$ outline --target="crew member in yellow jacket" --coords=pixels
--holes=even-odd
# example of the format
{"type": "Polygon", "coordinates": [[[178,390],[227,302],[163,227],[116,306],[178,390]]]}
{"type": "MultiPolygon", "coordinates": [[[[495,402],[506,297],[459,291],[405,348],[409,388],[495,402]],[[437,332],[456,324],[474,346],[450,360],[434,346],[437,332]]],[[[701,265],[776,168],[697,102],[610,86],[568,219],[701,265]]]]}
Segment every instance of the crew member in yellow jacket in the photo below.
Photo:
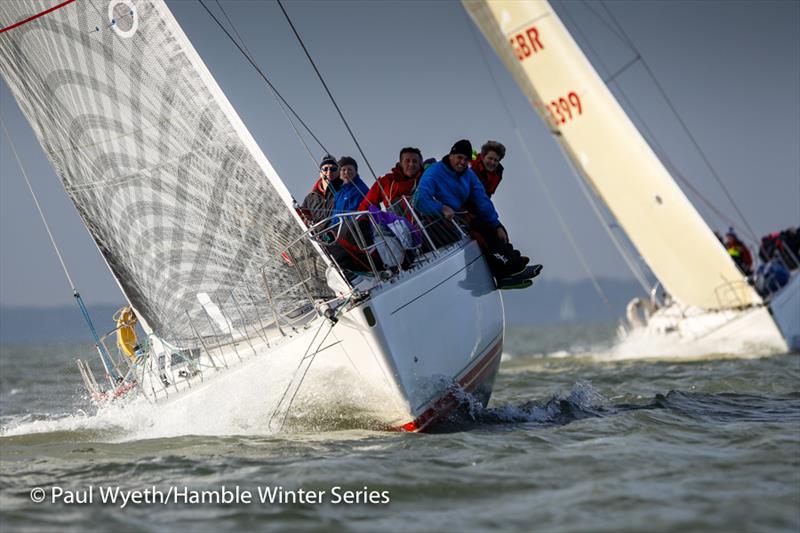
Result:
{"type": "Polygon", "coordinates": [[[113,318],[116,322],[117,328],[117,344],[120,350],[130,358],[135,359],[138,347],[136,334],[134,329],[138,321],[137,317],[130,306],[126,306],[116,312],[113,318]]]}

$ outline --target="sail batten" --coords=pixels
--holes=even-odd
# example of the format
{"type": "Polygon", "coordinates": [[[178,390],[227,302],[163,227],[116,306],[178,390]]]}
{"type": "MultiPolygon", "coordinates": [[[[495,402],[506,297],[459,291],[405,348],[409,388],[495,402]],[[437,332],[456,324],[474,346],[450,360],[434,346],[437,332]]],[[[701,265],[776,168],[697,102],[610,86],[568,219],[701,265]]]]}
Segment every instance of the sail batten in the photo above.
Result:
{"type": "Polygon", "coordinates": [[[709,309],[731,308],[761,303],[761,299],[749,285],[708,226],[678,186],[602,80],[547,2],[534,0],[462,0],[465,7],[575,166],[606,205],[660,282],[673,297],[683,304],[709,309]]]}
{"type": "MultiPolygon", "coordinates": [[[[292,197],[242,122],[162,0],[80,0],[0,33],[0,70],[127,299],[156,334],[178,347],[197,346],[197,335],[225,342],[259,329],[262,316],[274,316],[265,291],[255,295],[250,287],[262,287],[264,278],[278,297],[274,303],[279,314],[288,314],[304,304],[307,292],[299,283],[296,268],[280,259],[279,251],[300,238],[305,228],[292,207],[292,197]],[[233,324],[228,332],[212,326],[206,315],[212,303],[233,324]],[[197,297],[202,294],[211,304],[203,306],[197,297]]],[[[321,297],[329,293],[324,280],[325,261],[313,245],[300,239],[307,288],[321,297]]],[[[6,0],[0,13],[0,26],[7,27],[51,8],[52,0],[6,0]]]]}

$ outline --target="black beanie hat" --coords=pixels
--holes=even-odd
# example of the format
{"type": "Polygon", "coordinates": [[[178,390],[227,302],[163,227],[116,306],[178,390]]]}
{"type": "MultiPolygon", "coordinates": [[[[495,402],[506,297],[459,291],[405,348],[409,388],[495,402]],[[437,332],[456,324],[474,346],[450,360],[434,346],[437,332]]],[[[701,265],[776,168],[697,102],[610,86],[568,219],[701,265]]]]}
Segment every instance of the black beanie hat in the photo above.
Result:
{"type": "Polygon", "coordinates": [[[469,140],[463,139],[456,142],[452,147],[449,154],[459,154],[463,155],[469,159],[471,159],[472,155],[472,146],[469,140]]]}
{"type": "Polygon", "coordinates": [[[327,165],[332,165],[337,166],[337,162],[335,158],[331,155],[330,154],[326,154],[323,158],[320,164],[320,168],[327,165]]]}
{"type": "Polygon", "coordinates": [[[354,170],[358,171],[358,166],[355,159],[349,156],[344,156],[340,158],[338,163],[339,167],[342,167],[347,165],[351,165],[356,169],[354,170]]]}

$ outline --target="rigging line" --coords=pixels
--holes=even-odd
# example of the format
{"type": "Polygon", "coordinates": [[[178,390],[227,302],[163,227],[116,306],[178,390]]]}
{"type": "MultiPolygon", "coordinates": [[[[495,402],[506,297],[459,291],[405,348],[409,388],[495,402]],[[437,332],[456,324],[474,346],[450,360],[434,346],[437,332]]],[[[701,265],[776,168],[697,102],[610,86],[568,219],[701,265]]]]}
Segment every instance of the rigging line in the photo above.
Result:
{"type": "MultiPolygon", "coordinates": [[[[619,73],[627,69],[629,65],[638,60],[645,62],[630,39],[625,34],[621,34],[598,12],[588,2],[584,2],[584,6],[588,9],[615,35],[636,54],[636,58],[606,81],[606,83],[613,81],[620,94],[648,135],[649,141],[656,147],[658,155],[668,166],[672,174],[676,177],[688,188],[726,225],[733,227],[737,225],[732,219],[725,214],[709,200],[702,195],[680,171],[677,165],[672,161],[654,133],[635,107],[622,86],[615,79],[619,73]]],[[[598,61],[606,71],[610,71],[602,58],[586,37],[580,27],[566,8],[563,9],[585,42],[587,47],[593,52],[598,61]]]]}
{"type": "Polygon", "coordinates": [[[277,3],[284,15],[298,41],[307,57],[341,119],[349,134],[367,166],[375,181],[377,181],[377,176],[367,158],[332,94],[328,86],[313,60],[309,52],[301,38],[291,19],[285,9],[281,0],[277,0],[277,3]]]}
{"type": "Polygon", "coordinates": [[[101,359],[108,374],[114,377],[115,379],[119,377],[115,370],[111,359],[105,347],[101,342],[98,334],[80,294],[73,281],[53,235],[26,171],[19,156],[11,136],[1,115],[0,118],[0,123],[19,167],[26,183],[59,261],[73,293],[74,297],[95,341],[95,344],[100,353],[101,359]]]}
{"type": "Polygon", "coordinates": [[[567,154],[563,145],[559,142],[558,144],[568,162],[573,174],[583,193],[608,235],[638,282],[645,292],[649,293],[651,286],[648,282],[645,275],[634,260],[624,248],[617,235],[614,234],[610,225],[605,220],[599,208],[593,198],[593,193],[588,190],[587,183],[587,179],[583,174],[576,166],[567,154]]]}
{"type": "Polygon", "coordinates": [[[607,85],[611,83],[616,83],[616,78],[622,74],[626,71],[633,65],[637,62],[641,60],[641,56],[637,55],[629,61],[619,69],[612,75],[604,81],[607,85]]]}
{"type": "MultiPolygon", "coordinates": [[[[316,167],[317,163],[311,150],[295,124],[291,119],[286,109],[273,88],[270,86],[271,92],[274,98],[286,119],[290,124],[296,135],[304,147],[312,162],[316,167]]],[[[215,0],[220,10],[238,38],[247,54],[252,57],[252,55],[245,43],[244,39],[240,34],[220,2],[220,0],[215,0]]]]}
{"type": "MultiPolygon", "coordinates": [[[[586,199],[590,206],[620,255],[637,281],[638,281],[645,293],[649,293],[650,289],[650,285],[647,280],[646,276],[635,259],[631,257],[630,253],[620,241],[618,237],[612,230],[611,226],[601,212],[597,204],[595,194],[589,190],[587,183],[588,179],[577,167],[568,153],[565,147],[559,139],[558,145],[564,157],[568,163],[574,177],[586,199]]],[[[574,22],[569,12],[566,11],[567,16],[574,22]]],[[[580,33],[580,26],[576,26],[580,33]]],[[[609,69],[604,65],[605,70],[609,69]]]]}
{"type": "Polygon", "coordinates": [[[567,226],[559,210],[554,207],[554,200],[549,189],[545,183],[541,173],[525,143],[519,129],[515,127],[514,131],[517,138],[522,147],[528,161],[533,171],[534,176],[544,192],[547,200],[553,209],[555,215],[571,246],[575,252],[582,266],[589,276],[595,289],[598,293],[606,306],[610,308],[610,303],[608,298],[591,271],[586,259],[579,247],[573,235],[567,226]]]}
{"type": "Polygon", "coordinates": [[[74,294],[77,290],[70,275],[67,267],[44,214],[37,197],[33,189],[26,171],[20,159],[14,144],[6,126],[5,122],[0,116],[0,123],[8,140],[9,144],[22,173],[40,216],[65,275],[74,294]]]}
{"type": "Polygon", "coordinates": [[[660,143],[657,138],[631,101],[620,84],[615,82],[615,84],[621,96],[625,101],[629,108],[648,135],[649,142],[653,143],[657,155],[668,169],[670,175],[677,179],[685,186],[707,207],[714,213],[721,222],[728,226],[736,226],[735,222],[725,214],[700,192],[680,170],[676,164],[671,159],[664,148],[660,143]]]}
{"type": "Polygon", "coordinates": [[[280,426],[279,431],[282,431],[288,418],[291,409],[296,397],[299,392],[300,388],[304,382],[313,362],[314,362],[321,349],[323,344],[332,331],[335,324],[331,324],[327,332],[317,346],[317,349],[309,356],[310,360],[303,371],[302,375],[301,375],[297,386],[292,394],[286,407],[286,410],[280,426]]]}
{"type": "MultiPolygon", "coordinates": [[[[297,395],[314,361],[321,350],[324,343],[332,331],[336,324],[336,322],[331,322],[329,328],[324,337],[320,340],[314,353],[310,355],[311,359],[305,369],[292,395],[286,408],[286,412],[281,423],[279,431],[282,431],[288,418],[290,410],[297,395]]],[[[352,298],[352,293],[350,294],[334,313],[334,318],[338,317],[349,303],[352,298]]],[[[312,339],[309,349],[313,344],[315,339],[312,339]]],[[[305,359],[306,355],[302,358],[305,359]]]]}
{"type": "Polygon", "coordinates": [[[493,73],[484,48],[476,32],[474,25],[468,17],[467,23],[471,30],[475,43],[479,50],[484,64],[492,81],[501,103],[511,124],[515,134],[528,160],[529,164],[533,170],[534,176],[545,194],[548,204],[555,215],[560,226],[584,270],[589,277],[596,291],[606,306],[611,307],[607,296],[599,284],[578,245],[571,231],[557,208],[550,192],[524,140],[493,73]]]}
{"type": "MultiPolygon", "coordinates": [[[[590,204],[596,216],[601,222],[609,237],[630,270],[646,294],[650,289],[650,285],[639,263],[635,258],[631,256],[630,248],[623,245],[619,240],[617,236],[612,230],[608,222],[602,214],[600,208],[597,206],[595,189],[589,190],[586,184],[587,178],[576,166],[569,157],[565,154],[565,156],[569,163],[574,176],[578,183],[585,197],[590,204]]],[[[591,42],[586,37],[580,27],[576,22],[569,11],[565,7],[564,12],[570,20],[580,36],[589,44],[588,46],[606,72],[610,70],[596,50],[591,46],[591,42]]],[[[560,148],[565,152],[565,148],[559,143],[560,148]]]]}
{"type": "MultiPolygon", "coordinates": [[[[331,332],[335,324],[327,320],[321,322],[319,327],[316,331],[293,373],[291,378],[287,386],[277,404],[268,422],[268,426],[271,427],[272,421],[278,413],[284,401],[289,393],[290,389],[295,388],[285,408],[285,413],[281,420],[279,431],[282,431],[294,401],[305,379],[308,372],[316,357],[319,353],[323,344],[331,332]],[[313,347],[319,335],[326,324],[329,326],[328,330],[319,342],[316,349],[311,353],[313,347]],[[304,363],[308,359],[309,361],[300,375],[300,373],[304,363]],[[293,386],[297,380],[297,387],[293,386]]],[[[346,306],[350,299],[349,296],[346,301],[340,307],[346,306]]],[[[335,317],[339,314],[337,309],[335,317]]]]}
{"type": "MultiPolygon", "coordinates": [[[[584,1],[583,5],[593,13],[618,39],[628,46],[631,50],[635,50],[635,48],[631,42],[627,38],[627,36],[622,34],[598,12],[594,9],[591,3],[584,1]]],[[[561,1],[561,5],[566,5],[566,2],[561,1]]],[[[573,25],[575,22],[573,19],[573,25]]]]}
{"type": "Polygon", "coordinates": [[[260,68],[238,43],[224,26],[205,4],[203,0],[198,0],[201,5],[233,43],[239,50],[251,65],[272,90],[277,97],[281,100],[319,146],[327,153],[329,152],[322,143],[288,103],[277,90],[260,68]]]}
{"type": "MultiPolygon", "coordinates": [[[[75,144],[70,151],[76,155],[76,160],[77,164],[99,175],[105,174],[97,165],[97,164],[88,153],[85,146],[75,144]]],[[[86,319],[97,343],[99,343],[99,338],[96,333],[94,326],[86,311],[79,293],[74,286],[62,260],[62,268],[64,268],[66,274],[85,319],[86,319]]],[[[130,298],[122,286],[115,273],[109,264],[107,259],[101,250],[101,256],[117,282],[125,298],[130,302],[130,298]]],[[[54,120],[53,125],[60,129],[62,134],[67,138],[71,137],[67,131],[61,122],[62,121],[54,120]]],[[[99,250],[94,234],[89,229],[86,221],[81,216],[81,219],[99,250]]],[[[91,1],[89,3],[95,10],[100,17],[104,16],[91,1]]],[[[65,190],[70,193],[70,188],[64,183],[65,190]]],[[[84,190],[82,185],[74,190],[79,191],[84,190]]],[[[56,246],[56,252],[61,261],[61,256],[56,246]]],[[[86,146],[90,147],[100,143],[95,143],[86,146]]],[[[67,152],[66,148],[60,152],[67,152]]],[[[52,235],[51,240],[55,246],[52,235]]],[[[77,201],[73,198],[73,204],[77,201]]],[[[49,226],[48,229],[48,234],[50,234],[49,226]]],[[[51,154],[48,151],[48,156],[51,154]]],[[[72,194],[69,195],[72,199],[72,194]]],[[[38,200],[37,205],[38,208],[38,200]]]]}
{"type": "MultiPolygon", "coordinates": [[[[74,152],[82,156],[88,162],[88,166],[93,167],[98,175],[103,175],[103,171],[102,173],[94,161],[86,152],[80,145],[76,145],[74,152]]],[[[120,287],[120,289],[127,300],[131,301],[127,294],[122,288],[122,286],[117,278],[116,274],[113,271],[108,263],[108,260],[101,251],[101,256],[103,258],[112,274],[120,287]]],[[[101,19],[106,16],[99,8],[95,5],[94,0],[87,0],[92,7],[96,13],[101,19]]],[[[132,45],[137,48],[140,53],[144,54],[144,51],[134,39],[132,45]]],[[[221,26],[218,20],[209,12],[220,27],[225,31],[225,28],[221,26]]],[[[63,134],[67,137],[70,137],[69,133],[65,129],[63,134]]],[[[309,129],[309,132],[315,140],[317,140],[313,133],[309,129]]],[[[226,33],[231,40],[236,44],[236,43],[226,31],[226,33]]],[[[298,119],[305,127],[305,125],[302,121],[298,115],[298,119]]],[[[137,221],[137,225],[142,227],[142,223],[137,221]]],[[[64,126],[57,123],[55,124],[61,127],[63,130],[64,126]]],[[[188,292],[192,292],[185,286],[184,287],[188,292]]],[[[88,226],[86,226],[89,233],[93,235],[89,230],[88,226]]],[[[258,70],[258,66],[254,65],[253,66],[258,70]]],[[[264,79],[269,85],[269,80],[264,79]]],[[[325,151],[324,146],[320,145],[325,151]]],[[[80,158],[76,159],[80,162],[80,158]]],[[[92,240],[95,240],[94,235],[92,240]]],[[[278,94],[279,98],[280,96],[279,92],[278,94]]],[[[84,220],[84,226],[86,223],[84,220]]],[[[206,8],[207,12],[209,10],[206,8]]],[[[98,244],[95,242],[96,246],[98,244]]],[[[288,102],[286,105],[288,106],[288,102]]],[[[99,245],[98,248],[99,251],[99,245]]]]}
{"type": "MultiPolygon", "coordinates": [[[[669,169],[671,174],[676,177],[700,199],[721,221],[730,226],[735,226],[731,219],[698,191],[680,171],[677,165],[672,161],[667,152],[640,113],[620,83],[615,78],[642,57],[637,54],[635,58],[607,80],[606,84],[613,83],[619,92],[619,94],[644,130],[647,135],[649,142],[653,144],[659,157],[669,169]]],[[[606,72],[610,71],[608,66],[582,30],[565,5],[564,12],[588,48],[593,54],[599,64],[606,72]]],[[[607,25],[612,32],[617,33],[604,19],[587,4],[585,4],[595,15],[607,25]]],[[[623,36],[617,36],[623,41],[623,36]]]]}
{"type": "MultiPolygon", "coordinates": [[[[663,97],[701,157],[722,190],[744,224],[753,239],[754,242],[759,242],[759,240],[743,213],[720,177],[716,170],[681,116],[645,59],[641,57],[641,62],[663,97]]],[[[604,1],[600,0],[601,4],[619,30],[625,37],[636,54],[642,56],[613,14],[606,5],[604,1]]]]}
{"type": "Polygon", "coordinates": [[[690,190],[726,225],[732,227],[736,225],[734,221],[714,206],[712,202],[703,196],[699,190],[695,188],[687,178],[666,158],[665,159],[669,166],[672,173],[690,190]]]}
{"type": "MultiPolygon", "coordinates": [[[[609,223],[603,215],[596,201],[597,195],[587,187],[587,177],[576,166],[571,158],[569,158],[563,145],[559,141],[559,146],[564,154],[569,164],[573,174],[580,187],[582,192],[592,208],[596,216],[603,226],[615,247],[632,273],[646,294],[650,289],[650,285],[637,259],[631,256],[630,247],[622,245],[617,235],[613,232],[609,223]]],[[[574,19],[569,11],[565,8],[564,12],[578,31],[578,33],[585,41],[590,43],[574,19]]],[[[605,71],[609,73],[609,69],[595,49],[589,43],[589,48],[594,54],[605,71]]]]}

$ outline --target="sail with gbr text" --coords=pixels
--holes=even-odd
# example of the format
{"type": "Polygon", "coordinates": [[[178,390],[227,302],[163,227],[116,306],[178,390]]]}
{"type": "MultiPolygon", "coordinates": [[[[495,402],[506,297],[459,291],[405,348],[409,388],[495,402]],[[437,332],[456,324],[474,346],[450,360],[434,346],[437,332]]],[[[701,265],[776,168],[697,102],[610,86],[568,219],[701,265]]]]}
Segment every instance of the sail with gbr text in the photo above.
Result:
{"type": "Polygon", "coordinates": [[[531,0],[463,0],[463,4],[577,168],[593,186],[665,289],[682,304],[709,309],[733,308],[760,303],[761,299],[749,285],[705,222],[681,190],[621,107],[547,2],[531,0]]]}

